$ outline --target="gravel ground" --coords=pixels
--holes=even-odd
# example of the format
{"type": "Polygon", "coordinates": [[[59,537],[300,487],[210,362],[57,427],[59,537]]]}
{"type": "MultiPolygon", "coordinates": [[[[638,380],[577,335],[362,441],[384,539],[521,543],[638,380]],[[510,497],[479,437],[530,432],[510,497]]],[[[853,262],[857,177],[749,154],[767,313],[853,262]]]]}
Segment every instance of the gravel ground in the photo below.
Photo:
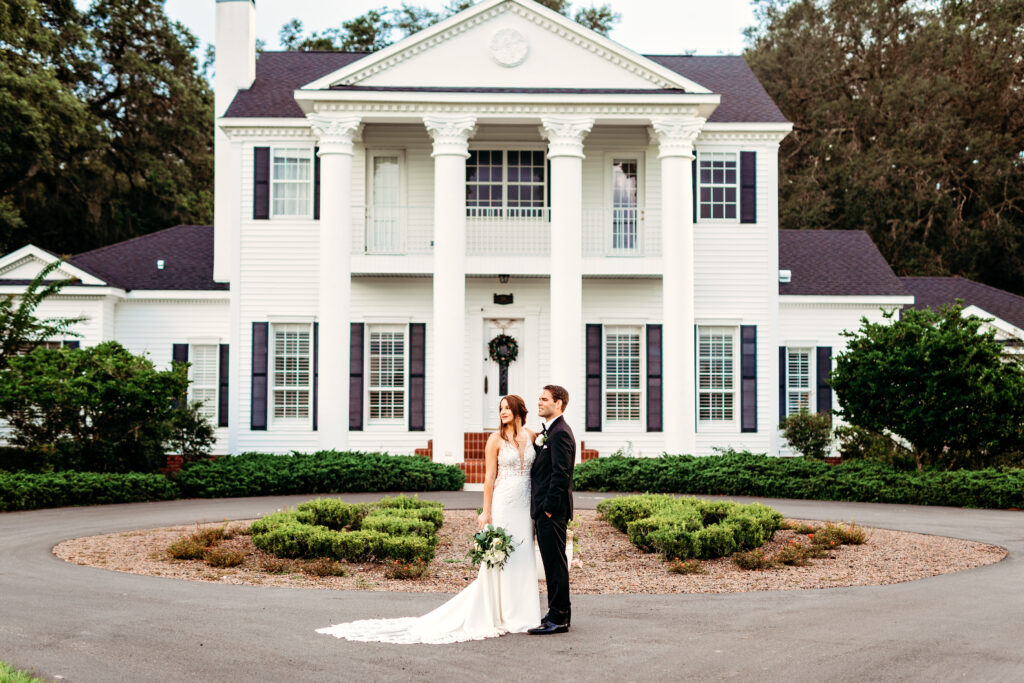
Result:
{"type": "MultiPolygon", "coordinates": [[[[599,518],[594,510],[578,512],[582,524],[579,533],[581,567],[571,569],[571,590],[578,594],[613,594],[718,593],[769,590],[790,590],[898,583],[999,562],[1007,555],[1003,548],[958,539],[870,528],[868,542],[859,546],[843,546],[805,567],[786,567],[756,571],[739,570],[728,557],[701,563],[707,574],[672,575],[657,555],[643,553],[629,543],[627,537],[599,518]]],[[[456,593],[471,581],[477,573],[465,557],[477,525],[474,511],[446,511],[435,559],[427,577],[414,580],[387,579],[380,565],[342,563],[347,575],[339,577],[306,576],[290,564],[283,573],[271,574],[264,570],[265,563],[274,559],[253,546],[249,537],[241,534],[220,543],[221,548],[245,551],[246,562],[234,568],[214,568],[201,561],[170,560],[165,550],[171,542],[202,527],[198,525],[117,533],[69,540],[54,547],[54,554],[65,561],[123,572],[207,582],[347,590],[456,593]]],[[[800,536],[793,531],[779,531],[765,549],[770,553],[800,536]]],[[[232,522],[228,529],[245,529],[246,523],[232,522]]]]}

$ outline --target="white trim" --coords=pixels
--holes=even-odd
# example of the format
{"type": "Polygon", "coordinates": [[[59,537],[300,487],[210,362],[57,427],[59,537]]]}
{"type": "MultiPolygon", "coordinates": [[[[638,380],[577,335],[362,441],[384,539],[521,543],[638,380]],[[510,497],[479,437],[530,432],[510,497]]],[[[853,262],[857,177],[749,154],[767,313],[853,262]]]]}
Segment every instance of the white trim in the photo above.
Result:
{"type": "MultiPolygon", "coordinates": [[[[381,103],[420,104],[416,109],[405,105],[401,108],[406,114],[437,111],[438,105],[465,104],[470,112],[483,105],[507,105],[507,112],[535,116],[540,113],[572,114],[586,112],[566,111],[558,105],[590,105],[599,109],[617,105],[644,106],[643,110],[633,112],[638,115],[659,113],[670,114],[709,116],[720,103],[720,94],[660,93],[602,93],[494,92],[371,90],[295,90],[292,95],[304,112],[321,112],[338,110],[327,103],[353,103],[359,110],[372,109],[371,105],[381,103]],[[544,109],[533,112],[520,110],[516,105],[547,105],[544,109]],[[654,107],[648,110],[651,105],[668,105],[671,109],[654,107]]],[[[460,113],[460,109],[444,108],[447,113],[460,113]]],[[[384,111],[399,111],[389,107],[384,111]]],[[[479,112],[483,114],[496,112],[479,112]]]]}
{"type": "MultiPolygon", "coordinates": [[[[28,244],[0,258],[0,274],[28,259],[33,259],[42,263],[44,267],[58,261],[62,258],[31,244],[28,244]]],[[[53,279],[64,279],[58,273],[62,270],[72,277],[79,279],[84,285],[108,285],[105,281],[77,267],[65,260],[56,273],[51,274],[53,279]]]]}
{"type": "Polygon", "coordinates": [[[311,324],[317,321],[317,316],[313,315],[309,315],[287,314],[283,315],[279,314],[269,314],[262,316],[263,321],[273,324],[311,324]]]}
{"type": "MultiPolygon", "coordinates": [[[[107,286],[80,286],[70,285],[61,289],[54,297],[58,300],[64,298],[82,298],[97,299],[109,296],[120,298],[125,298],[125,291],[121,289],[107,286]]],[[[8,285],[0,284],[0,294],[18,296],[23,295],[28,285],[8,285]]]]}
{"type": "MultiPolygon", "coordinates": [[[[316,179],[316,162],[315,153],[316,145],[309,146],[296,143],[269,144],[268,194],[269,204],[268,219],[272,221],[292,221],[297,219],[314,221],[316,197],[315,187],[316,179]],[[309,177],[305,180],[275,179],[275,160],[278,152],[283,150],[298,151],[304,151],[307,155],[309,177]],[[282,185],[306,186],[307,191],[308,211],[300,213],[275,213],[275,204],[278,200],[275,196],[275,187],[282,185]]],[[[288,201],[287,197],[280,201],[288,201]]]]}
{"type": "MultiPolygon", "coordinates": [[[[720,225],[728,225],[733,226],[741,224],[741,150],[731,145],[726,147],[699,148],[695,150],[696,172],[696,196],[694,200],[697,210],[695,224],[720,225]],[[711,155],[711,162],[715,162],[714,155],[732,155],[735,166],[735,184],[731,187],[725,183],[720,184],[708,183],[707,188],[734,189],[735,193],[735,199],[732,203],[736,215],[732,218],[723,217],[719,218],[707,217],[702,217],[702,203],[700,198],[701,190],[705,185],[700,179],[702,158],[711,155]]],[[[722,206],[727,207],[731,203],[723,200],[722,206]]],[[[710,204],[712,211],[716,202],[712,200],[710,204]]]]}
{"type": "Polygon", "coordinates": [[[230,290],[131,290],[124,295],[124,299],[135,300],[189,300],[230,301],[230,290]]]}
{"type": "Polygon", "coordinates": [[[742,318],[695,318],[694,322],[698,327],[702,326],[709,327],[735,327],[739,328],[743,323],[742,318]]]}
{"type": "Polygon", "coordinates": [[[357,321],[353,320],[352,322],[362,322],[367,325],[408,325],[415,321],[412,316],[390,315],[381,315],[379,316],[369,315],[363,317],[361,321],[357,321]]]}
{"type": "Polygon", "coordinates": [[[806,304],[827,305],[831,304],[854,305],[889,305],[893,306],[908,305],[913,305],[915,301],[913,296],[891,295],[785,295],[779,294],[779,304],[806,304]]]}
{"type": "Polygon", "coordinates": [[[371,55],[355,62],[304,86],[303,90],[321,90],[336,84],[353,85],[374,74],[412,58],[451,37],[505,12],[511,12],[529,20],[555,33],[561,34],[584,49],[608,60],[652,83],[652,88],[678,87],[689,92],[708,93],[707,89],[671,70],[624,47],[539,4],[517,0],[485,0],[472,7],[371,55]]]}
{"type": "Polygon", "coordinates": [[[223,338],[214,336],[207,336],[203,337],[187,337],[185,340],[188,345],[217,345],[224,343],[223,338]]]}

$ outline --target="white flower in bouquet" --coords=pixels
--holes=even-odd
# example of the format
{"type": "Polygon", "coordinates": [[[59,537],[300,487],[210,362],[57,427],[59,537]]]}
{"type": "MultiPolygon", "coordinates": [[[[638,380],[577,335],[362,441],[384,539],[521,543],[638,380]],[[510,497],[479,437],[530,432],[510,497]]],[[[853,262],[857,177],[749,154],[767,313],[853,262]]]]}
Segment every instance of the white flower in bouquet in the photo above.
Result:
{"type": "Polygon", "coordinates": [[[491,568],[501,568],[516,545],[509,534],[502,528],[490,525],[473,536],[474,547],[468,554],[474,566],[484,562],[491,568]]]}

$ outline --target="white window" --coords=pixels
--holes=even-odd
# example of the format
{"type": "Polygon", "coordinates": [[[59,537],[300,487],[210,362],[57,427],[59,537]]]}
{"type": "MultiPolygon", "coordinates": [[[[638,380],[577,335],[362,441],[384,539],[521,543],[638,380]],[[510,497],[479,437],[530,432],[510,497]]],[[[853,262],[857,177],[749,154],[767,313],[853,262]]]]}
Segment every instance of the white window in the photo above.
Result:
{"type": "Polygon", "coordinates": [[[698,354],[698,414],[700,423],[727,425],[736,423],[736,407],[738,403],[736,393],[737,382],[736,339],[737,327],[699,327],[698,354]]]}
{"type": "Polygon", "coordinates": [[[201,401],[200,413],[215,424],[217,420],[219,379],[219,344],[194,344],[189,346],[189,401],[201,401]]]}
{"type": "Polygon", "coordinates": [[[271,216],[312,217],[313,153],[312,148],[274,148],[272,152],[271,169],[271,216]]]}
{"type": "Polygon", "coordinates": [[[382,326],[369,327],[369,402],[369,423],[396,423],[405,419],[406,367],[407,355],[406,326],[382,326]]]}
{"type": "Polygon", "coordinates": [[[611,247],[614,252],[636,252],[639,248],[639,163],[637,158],[613,158],[612,163],[612,224],[611,247]]]}
{"type": "Polygon", "coordinates": [[[402,249],[401,241],[402,156],[401,152],[371,152],[368,156],[369,160],[370,186],[369,217],[367,228],[366,248],[369,253],[400,253],[402,249]]]}
{"type": "Polygon", "coordinates": [[[641,417],[641,328],[632,326],[605,326],[605,369],[604,376],[605,418],[610,423],[640,423],[641,417]]]}
{"type": "Polygon", "coordinates": [[[736,220],[738,216],[738,188],[739,178],[737,153],[711,152],[702,152],[698,154],[699,198],[699,219],[704,220],[715,219],[736,220]]]}
{"type": "Polygon", "coordinates": [[[471,150],[466,163],[466,198],[467,216],[474,217],[540,217],[547,204],[546,167],[545,153],[541,150],[471,150]]]}
{"type": "Polygon", "coordinates": [[[311,409],[312,365],[311,342],[311,324],[275,324],[272,328],[272,388],[273,416],[275,421],[304,421],[310,419],[311,409]]]}
{"type": "Polygon", "coordinates": [[[811,364],[812,350],[807,348],[787,348],[786,377],[786,415],[798,414],[803,410],[811,411],[812,390],[811,385],[811,364]]]}

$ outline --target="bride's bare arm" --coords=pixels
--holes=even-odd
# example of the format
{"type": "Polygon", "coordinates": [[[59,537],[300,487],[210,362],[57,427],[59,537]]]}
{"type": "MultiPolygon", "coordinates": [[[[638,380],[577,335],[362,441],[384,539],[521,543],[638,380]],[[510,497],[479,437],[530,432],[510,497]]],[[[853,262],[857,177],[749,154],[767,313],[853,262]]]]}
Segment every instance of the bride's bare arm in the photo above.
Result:
{"type": "Polygon", "coordinates": [[[494,487],[497,473],[497,458],[500,445],[500,435],[496,432],[491,434],[485,447],[485,470],[483,500],[483,510],[478,519],[478,529],[482,529],[492,522],[491,511],[494,487]]]}

